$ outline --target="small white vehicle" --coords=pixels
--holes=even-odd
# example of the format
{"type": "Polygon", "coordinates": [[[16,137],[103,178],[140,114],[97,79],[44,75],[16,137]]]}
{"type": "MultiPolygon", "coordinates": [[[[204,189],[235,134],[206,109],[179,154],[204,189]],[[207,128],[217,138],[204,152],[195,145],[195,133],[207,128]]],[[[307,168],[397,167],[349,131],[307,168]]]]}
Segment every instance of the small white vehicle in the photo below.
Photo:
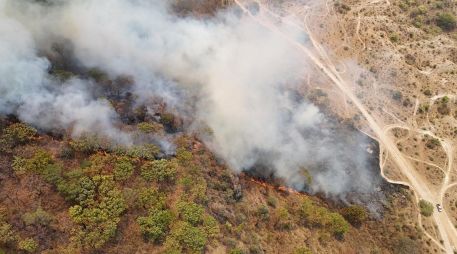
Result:
{"type": "Polygon", "coordinates": [[[440,204],[436,204],[436,205],[438,212],[442,212],[442,210],[443,210],[441,205],[440,204]]]}

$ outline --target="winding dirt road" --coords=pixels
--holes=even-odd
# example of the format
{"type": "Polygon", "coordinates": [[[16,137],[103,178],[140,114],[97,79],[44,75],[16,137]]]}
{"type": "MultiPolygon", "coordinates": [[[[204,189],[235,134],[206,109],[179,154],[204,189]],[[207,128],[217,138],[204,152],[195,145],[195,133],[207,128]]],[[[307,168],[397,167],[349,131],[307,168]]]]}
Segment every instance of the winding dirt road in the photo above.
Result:
{"type": "MultiPolygon", "coordinates": [[[[452,169],[453,165],[453,153],[452,144],[446,141],[440,141],[448,156],[447,168],[444,181],[440,193],[435,193],[429,189],[428,185],[422,178],[412,165],[410,160],[403,155],[397,147],[396,143],[386,130],[390,126],[381,127],[380,122],[366,108],[360,100],[356,97],[351,88],[351,84],[343,78],[321,44],[316,40],[307,24],[307,15],[303,21],[303,27],[297,24],[283,18],[266,7],[259,1],[254,1],[258,4],[259,10],[255,14],[251,12],[246,3],[241,0],[234,0],[235,4],[239,6],[244,13],[253,19],[259,24],[280,36],[295,47],[314,63],[334,84],[353,104],[364,117],[379,143],[381,147],[380,151],[386,151],[390,159],[395,163],[402,174],[409,182],[394,181],[386,178],[381,167],[381,173],[386,180],[392,183],[407,185],[415,192],[417,199],[423,199],[435,204],[442,203],[445,191],[454,183],[448,184],[449,179],[448,176],[452,169]],[[278,19],[284,24],[292,26],[295,28],[300,27],[309,37],[312,44],[313,48],[311,49],[296,40],[280,29],[277,24],[278,19]]],[[[457,231],[454,227],[446,211],[440,213],[434,212],[432,217],[436,225],[443,244],[442,245],[438,239],[434,239],[430,234],[425,233],[436,244],[447,253],[452,254],[457,243],[457,231]]]]}

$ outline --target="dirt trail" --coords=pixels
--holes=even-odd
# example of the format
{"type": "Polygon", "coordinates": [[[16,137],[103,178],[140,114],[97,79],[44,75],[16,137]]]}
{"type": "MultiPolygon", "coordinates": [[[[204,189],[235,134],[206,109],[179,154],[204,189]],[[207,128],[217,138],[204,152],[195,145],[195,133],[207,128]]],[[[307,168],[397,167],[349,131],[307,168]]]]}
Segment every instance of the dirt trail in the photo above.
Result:
{"type": "MultiPolygon", "coordinates": [[[[242,2],[242,0],[233,0],[242,10],[245,13],[253,19],[259,24],[280,36],[308,57],[340,90],[353,104],[362,114],[366,120],[369,126],[376,136],[383,150],[387,151],[390,157],[395,163],[400,171],[408,180],[408,182],[393,181],[385,178],[392,183],[408,185],[415,192],[419,199],[427,200],[433,203],[441,203],[442,199],[442,195],[432,193],[425,182],[420,177],[408,159],[404,157],[397,147],[393,140],[378,123],[379,121],[373,117],[360,100],[354,94],[349,83],[342,77],[321,44],[314,37],[310,29],[307,28],[307,21],[305,16],[303,31],[307,33],[317,53],[317,56],[307,47],[289,36],[278,28],[276,24],[279,15],[272,16],[271,11],[266,12],[261,10],[269,10],[258,1],[260,11],[254,15],[242,2]]],[[[433,212],[433,218],[443,242],[442,248],[449,254],[453,254],[453,246],[457,246],[457,231],[453,226],[449,217],[445,211],[441,213],[433,212]]],[[[448,158],[452,158],[452,153],[447,149],[448,158]]],[[[452,163],[448,163],[448,171],[451,171],[452,163]]],[[[436,244],[438,241],[432,238],[436,244]]]]}

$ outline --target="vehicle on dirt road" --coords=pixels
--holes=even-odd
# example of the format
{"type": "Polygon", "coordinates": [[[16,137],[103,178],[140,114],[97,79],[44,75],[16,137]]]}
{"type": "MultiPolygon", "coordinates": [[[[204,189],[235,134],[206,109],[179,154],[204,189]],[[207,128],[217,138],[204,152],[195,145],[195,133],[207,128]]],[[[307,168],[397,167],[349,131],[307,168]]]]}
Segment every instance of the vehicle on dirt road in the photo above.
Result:
{"type": "Polygon", "coordinates": [[[438,212],[442,212],[442,208],[441,204],[436,204],[436,205],[438,212]]]}

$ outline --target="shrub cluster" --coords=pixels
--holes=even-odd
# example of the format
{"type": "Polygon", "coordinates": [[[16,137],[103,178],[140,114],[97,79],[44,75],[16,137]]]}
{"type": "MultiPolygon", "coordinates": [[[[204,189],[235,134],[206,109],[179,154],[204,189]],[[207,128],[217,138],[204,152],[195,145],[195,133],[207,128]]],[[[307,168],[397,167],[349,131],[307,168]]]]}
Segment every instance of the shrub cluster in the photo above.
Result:
{"type": "Polygon", "coordinates": [[[300,208],[299,213],[302,220],[308,225],[316,227],[320,227],[339,237],[343,236],[349,229],[349,223],[339,213],[331,212],[327,209],[323,207],[319,207],[314,204],[311,200],[305,199],[300,208]]]}

